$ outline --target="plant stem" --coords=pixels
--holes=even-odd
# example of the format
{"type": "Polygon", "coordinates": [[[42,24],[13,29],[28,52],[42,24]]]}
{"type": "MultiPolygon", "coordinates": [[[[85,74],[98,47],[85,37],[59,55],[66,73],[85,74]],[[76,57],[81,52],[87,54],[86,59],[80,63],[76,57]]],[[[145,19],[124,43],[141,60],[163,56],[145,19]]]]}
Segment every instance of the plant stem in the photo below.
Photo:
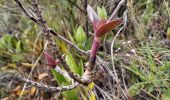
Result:
{"type": "Polygon", "coordinates": [[[98,49],[101,39],[95,36],[93,40],[93,44],[92,44],[90,57],[95,57],[97,54],[98,49]]]}
{"type": "Polygon", "coordinates": [[[86,70],[84,74],[82,79],[84,82],[84,84],[85,82],[87,86],[90,82],[92,82],[94,77],[93,76],[93,70],[95,66],[96,57],[99,46],[101,40],[102,39],[95,36],[93,40],[93,43],[91,49],[90,57],[88,63],[86,65],[86,70]]]}

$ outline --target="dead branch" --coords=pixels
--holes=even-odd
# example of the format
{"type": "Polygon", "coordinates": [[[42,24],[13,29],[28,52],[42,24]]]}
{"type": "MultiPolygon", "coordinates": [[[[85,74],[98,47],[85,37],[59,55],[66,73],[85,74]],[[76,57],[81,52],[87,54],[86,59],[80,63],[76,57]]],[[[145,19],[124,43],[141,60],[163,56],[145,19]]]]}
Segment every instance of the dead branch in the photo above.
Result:
{"type": "Polygon", "coordinates": [[[118,12],[120,8],[125,2],[127,0],[121,0],[115,9],[111,16],[108,20],[107,22],[111,21],[115,16],[118,12]]]}
{"type": "MultiPolygon", "coordinates": [[[[26,9],[21,3],[19,0],[15,0],[16,2],[26,15],[32,20],[42,27],[48,41],[50,41],[52,46],[53,46],[53,48],[57,57],[60,61],[64,68],[68,73],[71,78],[79,83],[83,84],[84,83],[80,80],[82,79],[77,78],[70,70],[64,59],[62,57],[52,37],[49,33],[50,33],[52,32],[53,34],[57,32],[52,31],[50,31],[50,29],[47,24],[43,17],[42,18],[41,12],[39,8],[37,0],[32,0],[33,6],[35,11],[34,11],[37,18],[36,18],[29,13],[27,9],[26,11],[26,9]]],[[[62,37],[62,40],[66,41],[66,39],[64,37],[60,36],[61,39],[62,37]]],[[[57,33],[55,36],[59,36],[57,33]]],[[[67,43],[71,43],[72,42],[68,42],[67,40],[67,43]]],[[[74,44],[73,46],[75,46],[74,44]]]]}
{"type": "Polygon", "coordinates": [[[66,0],[72,4],[82,12],[85,14],[86,14],[86,11],[85,11],[79,7],[76,3],[71,0],[66,0]]]}
{"type": "Polygon", "coordinates": [[[74,48],[74,50],[75,48],[77,52],[82,55],[89,55],[89,52],[87,51],[85,51],[81,49],[71,42],[65,38],[58,34],[52,29],[50,29],[50,33],[57,37],[69,45],[69,46],[74,48]]]}
{"type": "MultiPolygon", "coordinates": [[[[116,72],[116,69],[114,64],[114,60],[113,49],[116,38],[117,38],[122,30],[126,27],[127,23],[127,10],[126,10],[123,15],[124,22],[123,20],[123,25],[119,30],[116,35],[113,39],[111,45],[111,55],[112,65],[114,76],[113,77],[115,80],[117,84],[118,88],[119,91],[119,88],[127,99],[128,99],[128,97],[125,92],[122,88],[120,84],[120,81],[116,72]]],[[[124,0],[122,0],[122,1],[123,1],[124,0]]],[[[121,2],[121,1],[120,0],[120,2],[121,2]]]]}
{"type": "MultiPolygon", "coordinates": [[[[56,32],[51,28],[48,27],[50,33],[52,34],[63,41],[64,42],[68,44],[70,46],[76,49],[77,52],[82,55],[89,55],[89,52],[87,52],[79,48],[74,44],[62,36],[58,34],[56,33],[58,32],[56,32]]],[[[26,16],[37,24],[40,25],[39,21],[38,23],[38,18],[37,17],[32,15],[21,3],[19,0],[15,0],[16,2],[26,15],[26,16]]]]}
{"type": "Polygon", "coordinates": [[[26,79],[18,76],[18,77],[15,78],[19,80],[19,81],[23,81],[24,82],[28,85],[31,85],[43,90],[48,91],[56,92],[60,92],[70,90],[76,88],[79,84],[76,82],[75,84],[67,86],[54,87],[43,84],[36,82],[35,82],[31,80],[26,79]]]}
{"type": "MultiPolygon", "coordinates": [[[[49,28],[46,22],[43,17],[42,18],[41,12],[39,8],[37,0],[31,0],[33,1],[32,4],[33,2],[32,6],[33,4],[35,14],[31,14],[21,3],[19,0],[15,0],[16,2],[23,11],[28,17],[30,19],[36,23],[41,26],[47,38],[47,40],[51,42],[51,45],[53,45],[53,48],[57,57],[61,62],[61,63],[66,71],[67,71],[70,77],[79,83],[85,85],[86,85],[88,84],[84,82],[80,79],[75,76],[70,70],[64,59],[62,57],[52,37],[50,34],[54,35],[55,36],[63,41],[72,47],[76,49],[76,52],[77,50],[79,54],[88,55],[89,55],[89,52],[87,52],[78,48],[78,47],[68,40],[62,36],[58,34],[51,28],[49,28]]],[[[117,8],[115,9],[118,10],[119,10],[120,7],[125,0],[122,0],[121,4],[120,2],[117,8]]],[[[114,14],[113,13],[111,17],[110,16],[110,20],[112,19],[115,13],[116,15],[117,11],[114,11],[114,14]]],[[[102,77],[103,71],[99,71],[101,72],[95,77],[99,77],[100,75],[100,73],[102,77]]],[[[92,64],[93,67],[96,64],[92,64]]],[[[92,74],[94,73],[90,73],[88,74],[92,74]]],[[[89,70],[91,70],[90,68],[89,70]]]]}

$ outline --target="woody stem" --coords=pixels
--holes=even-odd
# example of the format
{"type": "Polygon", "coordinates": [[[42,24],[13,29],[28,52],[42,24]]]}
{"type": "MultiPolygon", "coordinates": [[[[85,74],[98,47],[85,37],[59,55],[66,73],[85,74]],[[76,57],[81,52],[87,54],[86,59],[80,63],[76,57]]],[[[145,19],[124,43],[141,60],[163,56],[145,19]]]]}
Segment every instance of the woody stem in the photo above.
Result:
{"type": "MultiPolygon", "coordinates": [[[[99,47],[100,42],[100,38],[99,38],[95,36],[93,40],[93,43],[91,49],[90,57],[88,62],[92,64],[95,64],[97,52],[99,47]]],[[[92,67],[91,69],[93,69],[92,67]]]]}
{"type": "Polygon", "coordinates": [[[91,49],[90,57],[88,62],[86,66],[86,70],[84,74],[82,79],[87,86],[90,82],[94,81],[93,80],[93,70],[95,65],[96,57],[100,42],[101,39],[95,36],[93,40],[93,43],[91,49]]]}

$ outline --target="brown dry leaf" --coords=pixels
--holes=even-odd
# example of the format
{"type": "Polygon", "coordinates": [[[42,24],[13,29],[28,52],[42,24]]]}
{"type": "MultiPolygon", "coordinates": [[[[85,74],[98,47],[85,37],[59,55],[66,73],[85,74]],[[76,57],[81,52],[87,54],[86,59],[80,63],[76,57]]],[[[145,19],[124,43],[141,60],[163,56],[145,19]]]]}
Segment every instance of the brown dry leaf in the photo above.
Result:
{"type": "Polygon", "coordinates": [[[38,77],[38,80],[40,80],[49,75],[47,74],[49,73],[42,73],[44,74],[40,74],[38,77]]]}
{"type": "Polygon", "coordinates": [[[21,86],[19,84],[15,89],[11,90],[14,92],[19,91],[17,90],[21,89],[21,86]]]}
{"type": "Polygon", "coordinates": [[[20,96],[21,94],[22,93],[22,95],[27,95],[29,92],[30,91],[24,90],[23,93],[22,92],[22,90],[18,90],[15,94],[16,96],[20,96]]]}
{"type": "Polygon", "coordinates": [[[33,66],[33,64],[29,63],[21,63],[21,65],[29,68],[33,66]]]}
{"type": "Polygon", "coordinates": [[[35,87],[32,87],[30,91],[30,96],[33,97],[35,95],[36,89],[35,87]]]}
{"type": "Polygon", "coordinates": [[[42,49],[43,46],[41,45],[43,45],[41,40],[37,41],[36,45],[34,42],[30,42],[29,44],[30,48],[32,48],[31,52],[36,55],[39,55],[42,51],[43,47],[42,49]],[[35,49],[34,51],[34,47],[35,45],[35,49]]]}
{"type": "Polygon", "coordinates": [[[7,66],[11,68],[17,68],[16,64],[11,63],[7,63],[7,66]]]}
{"type": "MultiPolygon", "coordinates": [[[[22,91],[22,89],[20,85],[19,85],[14,89],[12,90],[14,95],[19,96],[21,95],[22,91]]],[[[25,95],[29,93],[27,90],[24,90],[22,95],[25,95]]]]}

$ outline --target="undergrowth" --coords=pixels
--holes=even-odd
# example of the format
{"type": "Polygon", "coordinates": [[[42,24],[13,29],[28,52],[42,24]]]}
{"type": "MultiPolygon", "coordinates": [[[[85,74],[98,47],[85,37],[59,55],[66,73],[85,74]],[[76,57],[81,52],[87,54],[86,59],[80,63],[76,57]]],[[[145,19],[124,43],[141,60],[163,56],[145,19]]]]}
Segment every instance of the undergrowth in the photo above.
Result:
{"type": "MultiPolygon", "coordinates": [[[[27,86],[23,91],[23,95],[21,95],[23,84],[15,80],[13,76],[20,75],[27,77],[31,75],[32,80],[47,84],[51,86],[61,86],[70,84],[72,83],[54,70],[50,70],[45,63],[42,53],[44,49],[53,50],[49,47],[46,47],[45,36],[38,26],[27,18],[16,5],[15,0],[0,0],[0,79],[0,99],[7,100],[12,98],[17,99],[19,98],[24,99],[64,99],[71,100],[82,99],[93,100],[97,99],[101,100],[111,99],[109,100],[118,99],[123,99],[132,98],[135,100],[169,100],[170,98],[170,42],[170,33],[167,28],[170,28],[170,0],[127,0],[126,5],[123,5],[117,16],[120,16],[126,8],[128,11],[128,18],[127,25],[115,41],[113,50],[114,58],[114,64],[122,89],[126,92],[123,94],[119,88],[117,88],[118,83],[115,82],[112,64],[111,53],[111,43],[113,38],[118,30],[119,29],[114,30],[105,36],[99,48],[98,56],[102,58],[101,62],[96,65],[96,68],[104,67],[106,72],[105,77],[95,82],[91,83],[88,87],[80,86],[73,90],[60,93],[47,92],[32,86],[27,86]],[[126,94],[127,97],[121,97],[121,96],[126,94]],[[32,69],[34,72],[30,74],[32,69]]],[[[85,2],[86,0],[73,0],[69,2],[71,0],[38,0],[40,6],[42,10],[42,13],[49,26],[76,45],[81,49],[86,51],[90,49],[92,42],[93,34],[92,25],[86,23],[89,23],[87,15],[75,6],[77,5],[86,12],[82,2],[85,2]]],[[[80,55],[76,52],[74,48],[69,47],[67,44],[55,37],[55,41],[64,58],[71,69],[71,71],[81,76],[83,75],[85,69],[84,67],[89,57],[80,55]]],[[[101,16],[105,18],[109,17],[119,0],[87,0],[88,4],[92,6],[101,16]]],[[[30,8],[31,0],[23,0],[22,2],[26,7],[30,8]]]]}

